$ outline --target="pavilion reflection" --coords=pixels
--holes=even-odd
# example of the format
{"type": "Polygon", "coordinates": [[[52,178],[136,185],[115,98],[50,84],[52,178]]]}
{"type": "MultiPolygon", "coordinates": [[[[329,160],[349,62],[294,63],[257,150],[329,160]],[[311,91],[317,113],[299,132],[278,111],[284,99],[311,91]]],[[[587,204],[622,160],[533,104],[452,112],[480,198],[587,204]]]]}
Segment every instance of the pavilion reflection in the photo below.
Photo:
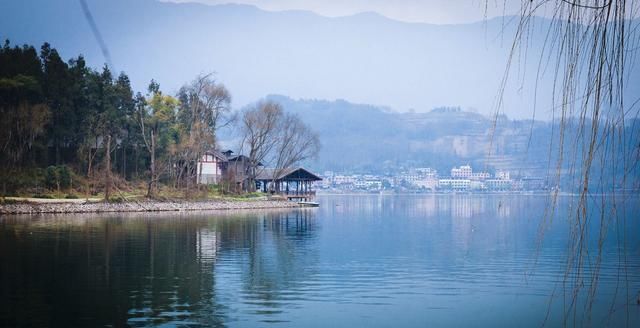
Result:
{"type": "Polygon", "coordinates": [[[315,218],[316,210],[296,210],[289,212],[274,212],[266,214],[259,220],[259,228],[251,237],[250,247],[247,251],[247,261],[241,262],[242,288],[242,296],[249,312],[265,315],[281,313],[290,304],[292,293],[303,285],[314,272],[318,258],[317,250],[312,245],[315,238],[318,225],[315,218]]]}
{"type": "Polygon", "coordinates": [[[223,277],[217,277],[216,266],[230,252],[232,257],[242,254],[247,265],[239,275],[247,292],[258,291],[257,298],[266,301],[277,297],[277,286],[291,284],[304,277],[303,267],[312,260],[302,255],[310,252],[305,243],[309,238],[313,238],[316,227],[313,211],[300,211],[282,212],[245,212],[222,215],[195,214],[185,215],[176,214],[132,215],[88,215],[73,217],[52,217],[3,219],[0,223],[0,326],[15,326],[18,322],[39,326],[147,326],[159,324],[221,326],[230,320],[229,310],[220,299],[218,285],[227,284],[223,277]],[[73,313],[93,313],[92,317],[79,317],[73,313]]]}

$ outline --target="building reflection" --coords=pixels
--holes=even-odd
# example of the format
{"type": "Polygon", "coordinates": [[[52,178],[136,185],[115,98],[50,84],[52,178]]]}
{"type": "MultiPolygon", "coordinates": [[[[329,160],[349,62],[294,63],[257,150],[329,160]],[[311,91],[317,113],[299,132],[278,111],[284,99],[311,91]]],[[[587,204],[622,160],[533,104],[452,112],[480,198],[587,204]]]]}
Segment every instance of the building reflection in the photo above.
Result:
{"type": "Polygon", "coordinates": [[[231,320],[228,307],[222,305],[219,285],[227,284],[224,273],[219,276],[216,267],[221,259],[235,258],[243,269],[237,273],[246,294],[253,294],[263,305],[278,297],[278,291],[303,279],[306,271],[302,270],[313,258],[309,247],[304,244],[313,237],[316,226],[313,211],[297,210],[284,212],[241,212],[223,216],[200,214],[169,217],[165,215],[135,216],[87,216],[70,218],[54,217],[34,219],[15,218],[0,220],[0,326],[32,325],[37,326],[115,326],[190,325],[220,326],[231,320]]]}

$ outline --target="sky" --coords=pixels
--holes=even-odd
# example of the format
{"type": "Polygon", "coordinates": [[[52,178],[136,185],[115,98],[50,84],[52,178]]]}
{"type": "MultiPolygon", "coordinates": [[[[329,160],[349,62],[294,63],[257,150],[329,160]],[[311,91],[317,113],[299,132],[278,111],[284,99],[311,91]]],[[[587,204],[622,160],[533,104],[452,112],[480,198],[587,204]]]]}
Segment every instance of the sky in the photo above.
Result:
{"type": "Polygon", "coordinates": [[[374,12],[393,19],[406,22],[417,22],[437,24],[454,24],[476,22],[485,19],[485,13],[488,18],[499,16],[518,14],[520,9],[520,1],[508,0],[161,0],[175,2],[196,2],[208,4],[218,4],[233,3],[253,5],[262,9],[272,11],[295,10],[305,10],[314,12],[321,15],[330,17],[347,16],[365,12],[374,12]]]}

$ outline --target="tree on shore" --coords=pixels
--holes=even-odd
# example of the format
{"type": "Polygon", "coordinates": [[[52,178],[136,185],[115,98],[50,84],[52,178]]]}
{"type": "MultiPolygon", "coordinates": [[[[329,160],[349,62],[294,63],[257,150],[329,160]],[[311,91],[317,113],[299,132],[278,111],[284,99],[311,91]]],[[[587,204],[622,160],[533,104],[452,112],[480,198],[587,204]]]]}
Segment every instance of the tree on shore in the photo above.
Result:
{"type": "Polygon", "coordinates": [[[242,140],[241,149],[247,151],[248,163],[247,172],[243,172],[247,175],[247,190],[251,192],[255,191],[255,179],[258,173],[258,169],[259,165],[266,162],[267,158],[276,147],[277,130],[284,114],[281,104],[269,101],[259,103],[254,107],[243,112],[240,127],[242,135],[242,140]]]}
{"type": "Polygon", "coordinates": [[[198,75],[191,83],[182,87],[178,93],[178,99],[180,104],[177,117],[179,126],[180,141],[177,146],[177,183],[184,185],[187,197],[193,185],[198,179],[196,175],[198,162],[204,152],[216,146],[216,134],[219,129],[231,123],[234,118],[231,114],[231,95],[224,85],[219,83],[214,79],[212,74],[198,75]]]}
{"type": "Polygon", "coordinates": [[[51,118],[51,112],[41,86],[40,82],[43,76],[40,59],[35,49],[31,46],[11,47],[8,40],[0,50],[0,117],[0,149],[3,155],[0,159],[0,164],[5,168],[12,169],[20,166],[31,165],[35,163],[35,157],[28,154],[39,147],[38,139],[47,132],[46,128],[51,118]]]}
{"type": "Polygon", "coordinates": [[[320,140],[318,134],[313,131],[302,121],[298,115],[289,113],[285,113],[279,124],[277,131],[276,144],[274,151],[273,161],[274,173],[273,179],[277,178],[287,169],[295,165],[308,159],[316,157],[320,150],[320,140]]]}
{"type": "Polygon", "coordinates": [[[149,176],[147,192],[147,197],[155,197],[160,176],[159,167],[157,158],[158,148],[165,150],[173,146],[170,134],[171,130],[175,127],[177,110],[179,106],[179,101],[171,96],[162,94],[157,83],[152,81],[148,89],[150,95],[148,99],[139,94],[137,96],[137,113],[143,142],[149,154],[149,176]]]}
{"type": "Polygon", "coordinates": [[[128,75],[121,73],[115,77],[106,64],[100,71],[88,67],[82,55],[64,62],[56,49],[47,43],[43,44],[39,53],[33,46],[12,47],[7,40],[0,49],[0,130],[0,167],[8,170],[0,171],[4,190],[15,191],[27,187],[51,186],[38,171],[51,166],[64,166],[72,171],[83,172],[87,195],[99,192],[94,186],[103,185],[106,201],[111,197],[115,182],[133,181],[138,178],[138,168],[148,168],[147,195],[154,198],[160,180],[164,177],[176,187],[184,187],[187,195],[196,185],[197,163],[204,152],[216,147],[218,130],[234,122],[235,116],[230,109],[231,95],[224,85],[215,80],[212,74],[199,75],[191,82],[182,87],[175,97],[162,93],[158,84],[152,81],[146,97],[134,94],[128,75]],[[11,172],[28,172],[31,178],[22,177],[11,172]]]}
{"type": "Polygon", "coordinates": [[[100,76],[98,109],[98,130],[103,141],[104,157],[103,163],[105,200],[109,201],[112,187],[112,148],[118,141],[122,139],[125,133],[124,127],[129,119],[132,117],[135,109],[133,94],[128,77],[123,73],[114,81],[110,70],[105,66],[100,76]]]}
{"type": "Polygon", "coordinates": [[[259,172],[260,165],[269,164],[275,166],[274,178],[288,168],[305,160],[316,156],[320,148],[319,136],[309,128],[297,115],[285,112],[280,104],[270,101],[263,101],[248,109],[243,112],[239,128],[242,135],[241,149],[247,152],[248,162],[247,173],[247,184],[246,189],[251,192],[255,190],[255,180],[259,172]]]}

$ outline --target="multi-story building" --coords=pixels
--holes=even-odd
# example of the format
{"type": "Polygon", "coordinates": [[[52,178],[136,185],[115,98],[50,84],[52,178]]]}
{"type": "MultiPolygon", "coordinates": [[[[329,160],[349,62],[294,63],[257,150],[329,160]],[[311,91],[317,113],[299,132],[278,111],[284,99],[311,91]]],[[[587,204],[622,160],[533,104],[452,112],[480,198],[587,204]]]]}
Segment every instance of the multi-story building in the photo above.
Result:
{"type": "Polygon", "coordinates": [[[438,182],[438,188],[443,190],[447,190],[464,191],[469,190],[471,184],[471,180],[467,179],[439,179],[438,182]]]}
{"type": "Polygon", "coordinates": [[[334,184],[337,185],[350,184],[354,184],[356,180],[356,178],[355,176],[345,175],[335,175],[333,178],[334,184]]]}
{"type": "Polygon", "coordinates": [[[455,179],[455,178],[464,179],[470,179],[472,175],[472,169],[470,165],[464,165],[457,168],[455,167],[451,169],[451,177],[455,179]]]}
{"type": "Polygon", "coordinates": [[[198,184],[217,184],[222,181],[223,173],[228,162],[228,158],[231,152],[226,153],[211,149],[213,150],[206,151],[198,162],[197,170],[198,184]]]}
{"type": "Polygon", "coordinates": [[[483,181],[490,178],[490,174],[487,172],[473,172],[471,175],[470,179],[474,181],[483,181]]]}
{"type": "Polygon", "coordinates": [[[425,189],[436,190],[438,186],[438,179],[434,177],[425,177],[423,178],[415,181],[414,184],[417,188],[425,189]]]}
{"type": "Polygon", "coordinates": [[[438,174],[437,175],[437,170],[430,168],[417,168],[413,170],[420,176],[424,178],[436,178],[438,174]]]}
{"type": "Polygon", "coordinates": [[[504,179],[489,179],[485,181],[485,185],[488,190],[495,191],[506,191],[511,190],[512,185],[512,181],[509,179],[510,180],[504,179]]]}

